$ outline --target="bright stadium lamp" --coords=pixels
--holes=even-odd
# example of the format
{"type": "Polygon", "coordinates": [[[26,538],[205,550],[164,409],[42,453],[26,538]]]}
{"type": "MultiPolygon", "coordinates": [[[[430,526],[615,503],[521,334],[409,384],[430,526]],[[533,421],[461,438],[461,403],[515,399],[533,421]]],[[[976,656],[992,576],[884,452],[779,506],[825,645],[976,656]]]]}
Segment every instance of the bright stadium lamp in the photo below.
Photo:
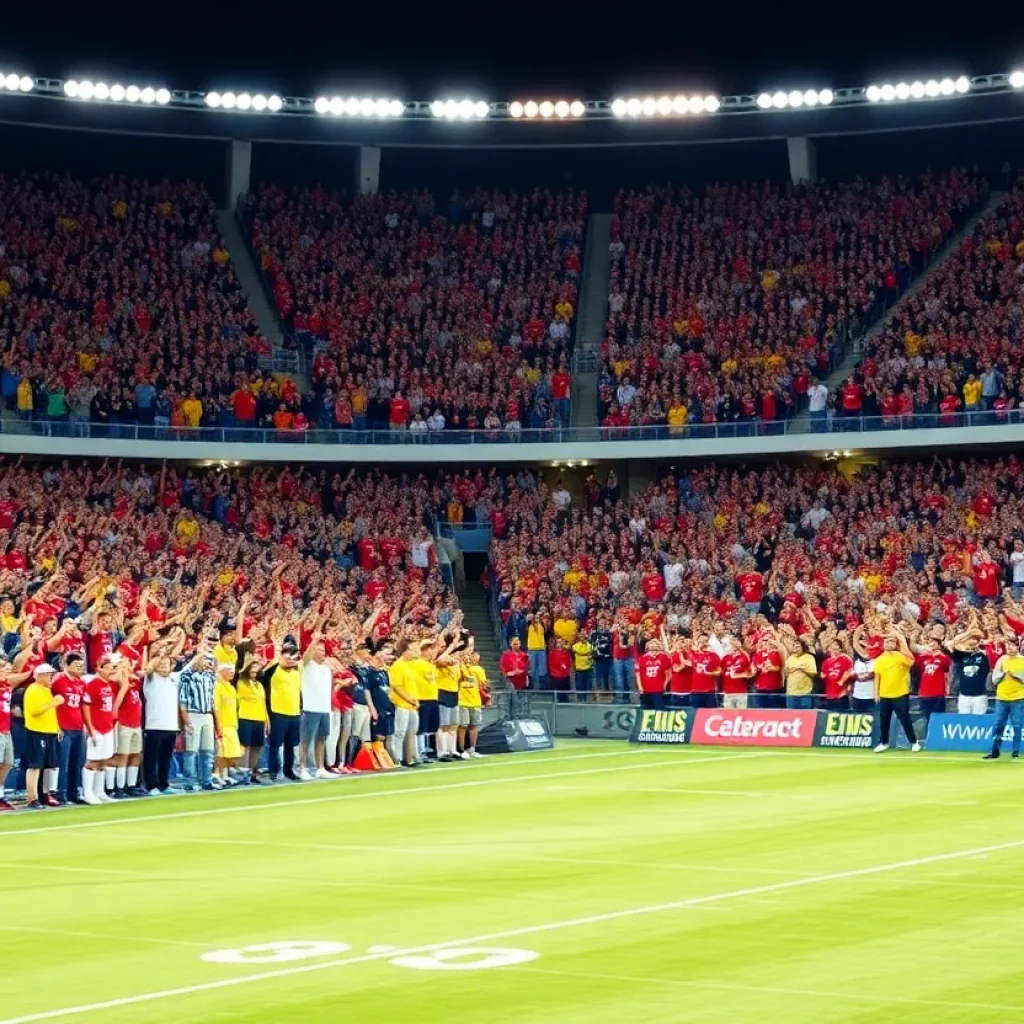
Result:
{"type": "Polygon", "coordinates": [[[331,98],[329,105],[329,111],[331,115],[339,117],[346,113],[350,108],[355,112],[358,108],[358,104],[356,100],[346,101],[340,97],[336,96],[331,98]],[[348,105],[349,102],[353,105],[351,108],[348,105]]]}
{"type": "Polygon", "coordinates": [[[445,103],[444,109],[446,118],[455,119],[459,114],[459,103],[453,99],[449,99],[445,103]]]}
{"type": "Polygon", "coordinates": [[[1024,71],[1014,71],[1009,76],[1008,81],[1012,88],[1017,89],[1024,88],[1024,71]]]}
{"type": "Polygon", "coordinates": [[[363,98],[359,104],[359,114],[364,117],[370,117],[374,115],[375,111],[375,105],[373,100],[369,98],[363,98]]]}
{"type": "Polygon", "coordinates": [[[205,102],[208,107],[215,109],[220,108],[222,101],[221,95],[217,92],[213,91],[206,94],[205,98],[205,102]]]}
{"type": "Polygon", "coordinates": [[[919,81],[915,81],[910,84],[910,95],[915,99],[920,99],[924,97],[925,93],[925,87],[923,82],[919,81]]]}
{"type": "Polygon", "coordinates": [[[430,108],[431,114],[436,118],[443,118],[445,115],[445,105],[443,101],[436,100],[431,103],[430,108]]]}
{"type": "Polygon", "coordinates": [[[389,115],[396,118],[404,116],[405,110],[405,104],[402,100],[394,99],[389,102],[389,115]]]}
{"type": "Polygon", "coordinates": [[[870,85],[866,91],[866,97],[869,102],[879,102],[881,99],[881,89],[876,85],[870,85]]]}
{"type": "Polygon", "coordinates": [[[811,107],[816,106],[819,100],[818,94],[814,89],[810,89],[803,92],[802,97],[803,105],[811,107]]]}
{"type": "Polygon", "coordinates": [[[704,98],[703,104],[705,113],[715,113],[721,108],[721,102],[717,96],[713,95],[709,95],[704,98]]]}
{"type": "Polygon", "coordinates": [[[540,107],[540,114],[542,118],[549,118],[555,113],[555,105],[550,101],[546,100],[541,102],[540,107]]]}
{"type": "Polygon", "coordinates": [[[477,118],[482,119],[486,118],[490,112],[490,105],[485,101],[480,100],[475,103],[474,108],[474,113],[477,118]]]}
{"type": "Polygon", "coordinates": [[[832,104],[834,100],[834,94],[832,90],[827,88],[819,91],[818,96],[818,102],[822,105],[828,106],[832,104]]]}
{"type": "Polygon", "coordinates": [[[657,112],[661,115],[666,116],[671,114],[673,109],[671,97],[667,96],[658,97],[657,104],[657,112]]]}
{"type": "Polygon", "coordinates": [[[518,119],[522,117],[524,113],[524,107],[522,103],[518,101],[514,101],[509,104],[508,111],[510,117],[518,119]]]}
{"type": "Polygon", "coordinates": [[[78,98],[79,94],[80,85],[77,80],[67,80],[64,84],[64,93],[70,98],[78,98]]]}
{"type": "Polygon", "coordinates": [[[788,102],[790,107],[802,107],[804,100],[803,92],[793,90],[788,95],[788,102]]]}
{"type": "Polygon", "coordinates": [[[171,99],[171,92],[165,88],[159,88],[156,92],[156,102],[160,105],[167,105],[171,99]]]}
{"type": "Polygon", "coordinates": [[[955,82],[950,78],[944,78],[939,82],[940,93],[947,96],[952,95],[955,91],[955,82]]]}
{"type": "Polygon", "coordinates": [[[238,94],[237,101],[237,106],[239,110],[249,110],[252,106],[252,98],[250,94],[246,93],[238,94]]]}
{"type": "Polygon", "coordinates": [[[573,100],[570,105],[570,115],[575,118],[579,118],[584,116],[587,111],[583,102],[578,100],[573,100]]]}
{"type": "Polygon", "coordinates": [[[97,100],[108,100],[110,93],[109,86],[103,82],[97,82],[94,87],[94,95],[97,100]]]}
{"type": "Polygon", "coordinates": [[[33,91],[35,84],[34,79],[27,75],[23,75],[19,81],[19,91],[26,93],[33,91]]]}
{"type": "Polygon", "coordinates": [[[897,99],[902,100],[910,99],[911,93],[910,85],[905,82],[900,82],[895,87],[895,94],[897,99]]]}
{"type": "Polygon", "coordinates": [[[555,103],[555,115],[560,118],[565,118],[569,116],[570,108],[568,101],[560,100],[555,103]]]}
{"type": "MultiPolygon", "coordinates": [[[[156,100],[156,90],[151,87],[146,87],[142,89],[140,96],[141,100],[144,104],[153,104],[156,100]]],[[[225,93],[222,98],[222,102],[225,107],[234,106],[235,100],[234,94],[230,93],[225,93]]]]}
{"type": "Polygon", "coordinates": [[[788,97],[786,93],[782,91],[777,91],[772,95],[771,100],[772,106],[776,109],[784,109],[788,104],[788,97]]]}
{"type": "Polygon", "coordinates": [[[971,89],[971,81],[965,76],[959,76],[955,82],[955,89],[958,94],[966,94],[971,89]]]}
{"type": "Polygon", "coordinates": [[[642,104],[640,99],[634,97],[627,100],[627,113],[632,117],[640,116],[642,112],[642,104]]]}
{"type": "MultiPolygon", "coordinates": [[[[129,85],[125,91],[125,100],[130,103],[138,102],[141,96],[141,91],[139,87],[135,85],[129,85]]],[[[208,105],[212,106],[215,104],[209,103],[209,98],[207,98],[208,105]]],[[[211,94],[215,96],[217,94],[211,94]]]]}
{"type": "Polygon", "coordinates": [[[11,91],[18,91],[20,84],[20,76],[14,73],[12,73],[5,76],[4,83],[7,89],[11,91]]]}
{"type": "Polygon", "coordinates": [[[940,83],[936,80],[927,80],[924,86],[926,96],[931,97],[936,97],[940,95],[940,83]]]}
{"type": "Polygon", "coordinates": [[[272,95],[268,98],[267,103],[268,109],[273,112],[277,112],[281,110],[283,106],[283,102],[281,97],[277,95],[272,95]]]}
{"type": "Polygon", "coordinates": [[[316,113],[324,115],[329,113],[330,105],[330,100],[324,96],[320,96],[315,99],[313,106],[316,113]]]}
{"type": "Polygon", "coordinates": [[[373,113],[375,117],[382,118],[386,118],[390,116],[390,101],[382,98],[373,102],[373,113]]]}
{"type": "Polygon", "coordinates": [[[525,116],[530,119],[538,117],[539,111],[539,106],[536,101],[530,100],[525,104],[524,109],[525,116]]]}
{"type": "Polygon", "coordinates": [[[769,109],[772,105],[772,95],[765,93],[760,93],[756,99],[756,105],[761,109],[769,109]]]}
{"type": "Polygon", "coordinates": [[[688,98],[684,95],[678,95],[673,98],[672,105],[673,111],[675,114],[684,115],[688,112],[688,98]]]}
{"type": "Polygon", "coordinates": [[[84,80],[79,83],[79,98],[87,101],[92,99],[94,95],[94,86],[92,82],[88,80],[84,80]]]}
{"type": "Polygon", "coordinates": [[[896,88],[891,84],[884,84],[881,88],[881,99],[885,102],[892,102],[896,97],[896,88]]]}
{"type": "Polygon", "coordinates": [[[624,99],[618,98],[611,103],[611,109],[614,116],[619,117],[624,117],[627,113],[627,103],[624,99]]]}
{"type": "Polygon", "coordinates": [[[468,120],[476,116],[476,108],[474,102],[468,99],[460,101],[458,113],[461,118],[468,120]]]}
{"type": "Polygon", "coordinates": [[[691,113],[696,114],[703,112],[704,106],[704,101],[702,96],[691,96],[688,102],[688,108],[691,113]]]}
{"type": "Polygon", "coordinates": [[[125,89],[120,83],[116,83],[110,86],[109,97],[113,102],[123,102],[125,95],[125,89]]]}
{"type": "Polygon", "coordinates": [[[641,109],[644,116],[653,116],[657,111],[657,102],[655,98],[651,96],[643,98],[642,102],[641,109]]]}
{"type": "Polygon", "coordinates": [[[255,94],[252,98],[252,105],[254,110],[258,112],[266,110],[267,106],[267,98],[262,94],[255,94]]]}

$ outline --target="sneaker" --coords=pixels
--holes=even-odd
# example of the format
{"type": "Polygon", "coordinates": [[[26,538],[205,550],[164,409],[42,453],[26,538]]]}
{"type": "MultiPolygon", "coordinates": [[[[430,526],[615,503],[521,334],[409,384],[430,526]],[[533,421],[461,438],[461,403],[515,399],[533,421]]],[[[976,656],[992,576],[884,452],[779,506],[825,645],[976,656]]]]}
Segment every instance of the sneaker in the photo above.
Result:
{"type": "Polygon", "coordinates": [[[879,743],[874,749],[874,753],[881,753],[886,751],[889,749],[889,745],[886,743],[879,743]]]}
{"type": "Polygon", "coordinates": [[[331,779],[335,777],[333,773],[325,768],[322,768],[317,771],[315,778],[320,779],[331,779]]]}
{"type": "Polygon", "coordinates": [[[93,791],[89,790],[85,790],[83,793],[82,802],[88,805],[98,805],[103,802],[97,797],[93,791]]]}
{"type": "Polygon", "coordinates": [[[174,790],[169,786],[159,791],[160,795],[174,795],[174,790]]]}
{"type": "Polygon", "coordinates": [[[149,791],[145,789],[145,787],[141,785],[136,785],[129,790],[129,794],[133,797],[144,797],[149,795],[149,791]]]}
{"type": "Polygon", "coordinates": [[[460,755],[458,755],[461,760],[470,760],[474,757],[471,751],[467,749],[463,751],[460,755]]]}
{"type": "Polygon", "coordinates": [[[915,742],[911,748],[912,752],[919,752],[923,749],[919,742],[915,742]]]}
{"type": "Polygon", "coordinates": [[[478,752],[474,748],[470,752],[470,756],[474,759],[484,759],[486,756],[478,752]]]}
{"type": "Polygon", "coordinates": [[[50,807],[58,807],[63,806],[64,801],[58,799],[55,795],[48,793],[41,799],[45,806],[50,807]]]}
{"type": "Polygon", "coordinates": [[[97,800],[101,803],[111,803],[116,802],[114,798],[109,794],[105,792],[97,795],[97,800]]]}
{"type": "Polygon", "coordinates": [[[28,802],[25,806],[25,810],[35,810],[44,809],[45,805],[38,800],[28,802]]]}
{"type": "Polygon", "coordinates": [[[1019,760],[1020,758],[1020,754],[1018,753],[1013,753],[1012,755],[1012,759],[1015,760],[1019,760]]]}
{"type": "Polygon", "coordinates": [[[9,811],[14,811],[15,809],[14,805],[9,802],[5,799],[0,799],[0,812],[9,811]]]}
{"type": "Polygon", "coordinates": [[[218,787],[215,787],[212,781],[207,781],[200,786],[203,791],[213,791],[218,787]]]}
{"type": "Polygon", "coordinates": [[[185,793],[192,793],[196,791],[196,787],[190,782],[184,783],[182,788],[185,793]]]}
{"type": "Polygon", "coordinates": [[[296,774],[298,779],[302,781],[308,781],[312,780],[313,776],[305,766],[299,768],[296,774]]]}
{"type": "Polygon", "coordinates": [[[148,791],[148,796],[157,796],[161,795],[161,789],[154,787],[148,791]]]}
{"type": "Polygon", "coordinates": [[[262,785],[264,780],[262,780],[257,774],[252,774],[249,779],[249,784],[262,785]]]}
{"type": "Polygon", "coordinates": [[[982,760],[994,760],[999,759],[1000,755],[998,752],[991,752],[983,756],[982,760]]]}

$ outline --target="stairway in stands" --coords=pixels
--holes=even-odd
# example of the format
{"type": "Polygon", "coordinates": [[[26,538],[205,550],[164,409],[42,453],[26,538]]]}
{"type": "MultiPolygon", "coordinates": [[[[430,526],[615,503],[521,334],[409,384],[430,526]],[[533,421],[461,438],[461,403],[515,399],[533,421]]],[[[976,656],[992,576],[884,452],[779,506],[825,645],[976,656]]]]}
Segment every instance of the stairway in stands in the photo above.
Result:
{"type": "Polygon", "coordinates": [[[476,648],[480,655],[482,666],[485,670],[488,680],[494,690],[504,689],[505,685],[499,670],[500,650],[488,609],[488,603],[482,584],[476,580],[467,580],[464,588],[459,597],[459,603],[464,615],[464,625],[474,635],[476,648]]]}
{"type": "Polygon", "coordinates": [[[609,252],[611,213],[592,213],[588,222],[576,339],[573,376],[572,427],[593,427],[598,425],[597,374],[600,348],[607,318],[610,258],[609,252]]]}

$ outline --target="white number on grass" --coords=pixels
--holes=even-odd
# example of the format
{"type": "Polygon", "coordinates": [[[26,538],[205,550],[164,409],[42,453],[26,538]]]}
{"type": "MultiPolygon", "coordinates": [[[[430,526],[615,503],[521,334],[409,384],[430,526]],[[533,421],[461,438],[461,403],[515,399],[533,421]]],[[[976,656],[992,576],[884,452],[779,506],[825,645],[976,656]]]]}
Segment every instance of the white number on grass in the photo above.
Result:
{"type": "Polygon", "coordinates": [[[243,946],[239,948],[219,950],[202,954],[200,959],[209,962],[227,964],[267,964],[288,962],[343,953],[351,949],[350,945],[344,943],[327,941],[285,941],[243,946]]]}
{"type": "Polygon", "coordinates": [[[427,955],[400,956],[388,961],[394,965],[420,970],[451,971],[479,970],[509,966],[528,962],[537,959],[540,954],[526,949],[494,948],[455,948],[438,950],[427,955]]]}

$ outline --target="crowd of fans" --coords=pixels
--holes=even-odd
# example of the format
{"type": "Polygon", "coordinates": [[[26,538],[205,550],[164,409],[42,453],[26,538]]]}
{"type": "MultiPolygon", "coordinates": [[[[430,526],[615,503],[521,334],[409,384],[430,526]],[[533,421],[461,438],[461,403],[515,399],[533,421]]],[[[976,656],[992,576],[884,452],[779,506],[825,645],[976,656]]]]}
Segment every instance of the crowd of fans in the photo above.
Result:
{"type": "Polygon", "coordinates": [[[991,669],[1005,648],[1024,636],[1024,464],[1011,456],[988,459],[934,459],[865,466],[848,476],[827,462],[818,467],[709,467],[667,476],[624,502],[614,475],[602,484],[591,474],[577,498],[560,481],[552,488],[527,475],[488,482],[493,538],[489,581],[509,646],[503,668],[511,685],[573,690],[585,701],[592,689],[627,697],[647,687],[637,668],[645,654],[666,654],[651,690],[701,706],[721,700],[728,705],[792,706],[866,709],[875,697],[873,660],[885,650],[912,649],[924,713],[945,709],[947,695],[958,695],[960,711],[985,711],[991,669]]]}
{"type": "Polygon", "coordinates": [[[109,177],[88,182],[53,173],[0,175],[0,391],[6,408],[25,418],[72,424],[92,421],[115,437],[124,425],[193,427],[270,424],[282,383],[258,370],[259,357],[270,353],[270,343],[260,335],[216,226],[215,204],[204,187],[194,182],[148,182],[109,177]]]}
{"type": "Polygon", "coordinates": [[[312,355],[312,393],[285,406],[322,428],[432,431],[487,428],[513,434],[520,429],[569,424],[571,354],[588,201],[583,193],[537,190],[525,195],[498,191],[455,192],[442,210],[428,191],[368,195],[347,199],[320,188],[288,191],[268,185],[249,198],[244,213],[252,246],[282,320],[312,355]]]}
{"type": "Polygon", "coordinates": [[[977,174],[955,169],[945,174],[833,185],[825,182],[780,188],[769,183],[713,185],[702,192],[668,187],[619,194],[612,225],[609,313],[599,386],[600,420],[607,427],[647,425],[677,436],[710,424],[756,424],[787,419],[806,405],[809,388],[842,361],[847,344],[890,305],[982,198],[986,186],[977,174]]]}
{"type": "Polygon", "coordinates": [[[1024,403],[1024,378],[1013,354],[1022,337],[1021,293],[1024,286],[1024,182],[1022,178],[996,209],[984,216],[971,234],[914,295],[900,305],[883,331],[870,342],[856,371],[833,398],[835,425],[839,428],[856,426],[861,417],[882,417],[884,424],[897,423],[900,416],[922,415],[924,424],[950,426],[970,423],[998,423],[1017,418],[1024,403]]]}
{"type": "Polygon", "coordinates": [[[468,473],[430,482],[423,476],[256,469],[236,470],[87,464],[23,465],[20,460],[0,466],[0,792],[15,760],[33,806],[168,791],[172,754],[180,751],[186,790],[276,778],[351,772],[362,744],[375,765],[416,764],[432,751],[443,759],[472,758],[487,683],[452,593],[442,578],[429,526],[436,512],[476,492],[468,473]],[[257,772],[264,747],[269,775],[257,772]]]}

